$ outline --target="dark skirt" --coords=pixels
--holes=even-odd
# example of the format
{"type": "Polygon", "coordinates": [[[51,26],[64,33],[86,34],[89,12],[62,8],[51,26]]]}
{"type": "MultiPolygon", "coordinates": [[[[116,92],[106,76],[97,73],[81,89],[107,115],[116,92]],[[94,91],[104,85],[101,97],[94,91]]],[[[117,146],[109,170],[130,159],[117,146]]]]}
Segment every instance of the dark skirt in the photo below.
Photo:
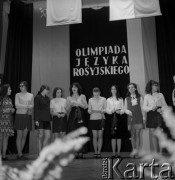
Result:
{"type": "Polygon", "coordinates": [[[59,118],[57,116],[53,116],[53,130],[52,131],[53,133],[66,132],[67,128],[67,116],[66,116],[59,118]]]}
{"type": "Polygon", "coordinates": [[[17,114],[15,115],[14,128],[16,130],[24,130],[26,129],[30,131],[32,130],[32,116],[27,114],[17,114]]]}
{"type": "Polygon", "coordinates": [[[68,133],[77,129],[81,127],[85,126],[85,120],[84,109],[80,107],[76,108],[78,107],[72,107],[71,111],[69,115],[67,126],[67,131],[68,133]]]}
{"type": "Polygon", "coordinates": [[[91,130],[102,130],[103,127],[104,129],[103,124],[103,120],[101,119],[97,120],[90,120],[90,126],[91,130]]]}
{"type": "Polygon", "coordinates": [[[110,114],[109,116],[108,114],[108,121],[110,125],[109,132],[110,130],[109,135],[110,139],[121,139],[122,137],[122,130],[124,129],[122,123],[122,115],[118,114],[115,114],[116,117],[114,117],[114,114],[110,114]]]}
{"type": "Polygon", "coordinates": [[[158,112],[156,111],[150,111],[147,113],[147,117],[146,126],[148,128],[153,128],[162,127],[163,121],[162,115],[158,112]]]}
{"type": "MultiPolygon", "coordinates": [[[[78,108],[76,107],[72,107],[71,112],[70,112],[67,124],[67,133],[68,133],[77,129],[81,127],[85,126],[85,113],[83,108],[79,107],[78,108]]],[[[79,153],[84,153],[85,151],[84,145],[78,152],[79,153]]]]}
{"type": "Polygon", "coordinates": [[[39,121],[39,126],[36,126],[35,124],[35,129],[40,129],[47,130],[51,130],[51,126],[50,121],[39,121]]]}

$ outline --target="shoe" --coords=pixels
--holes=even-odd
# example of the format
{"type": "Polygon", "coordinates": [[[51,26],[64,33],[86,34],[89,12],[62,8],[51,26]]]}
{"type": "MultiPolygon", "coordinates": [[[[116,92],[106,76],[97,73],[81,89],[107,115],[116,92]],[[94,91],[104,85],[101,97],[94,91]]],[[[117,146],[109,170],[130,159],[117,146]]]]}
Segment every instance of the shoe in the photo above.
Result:
{"type": "Polygon", "coordinates": [[[98,153],[97,155],[96,152],[93,156],[95,157],[93,158],[97,158],[98,153]]]}
{"type": "Polygon", "coordinates": [[[75,159],[79,159],[79,155],[77,153],[75,156],[75,159]]]}
{"type": "Polygon", "coordinates": [[[19,156],[17,156],[17,159],[20,160],[28,160],[28,158],[27,158],[23,155],[19,156]]]}
{"type": "Polygon", "coordinates": [[[79,158],[82,159],[83,159],[83,154],[79,154],[79,158]]]}
{"type": "Polygon", "coordinates": [[[97,158],[101,158],[101,154],[99,154],[101,153],[97,154],[97,158]]]}
{"type": "Polygon", "coordinates": [[[111,158],[114,159],[117,157],[114,155],[112,155],[111,158]]]}
{"type": "Polygon", "coordinates": [[[137,150],[135,149],[131,152],[130,157],[133,158],[135,158],[133,157],[137,154],[137,150]]]}
{"type": "Polygon", "coordinates": [[[6,157],[3,158],[2,156],[2,160],[5,161],[7,161],[9,159],[6,157]]]}
{"type": "Polygon", "coordinates": [[[121,157],[118,153],[117,158],[121,158],[121,157]]]}

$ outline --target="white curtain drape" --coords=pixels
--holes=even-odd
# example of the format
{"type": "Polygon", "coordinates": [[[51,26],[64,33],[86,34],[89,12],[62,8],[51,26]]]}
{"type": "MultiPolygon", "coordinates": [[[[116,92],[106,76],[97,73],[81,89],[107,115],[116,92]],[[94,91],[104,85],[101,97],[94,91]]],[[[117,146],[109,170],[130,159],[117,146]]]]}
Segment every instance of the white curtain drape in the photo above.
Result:
{"type": "Polygon", "coordinates": [[[120,20],[124,19],[128,19],[144,17],[156,16],[161,15],[159,3],[159,0],[109,0],[110,17],[110,21],[120,20]]]}
{"type": "Polygon", "coordinates": [[[82,21],[82,4],[81,0],[47,0],[47,26],[52,26],[59,25],[70,24],[81,23],[82,21]]]}

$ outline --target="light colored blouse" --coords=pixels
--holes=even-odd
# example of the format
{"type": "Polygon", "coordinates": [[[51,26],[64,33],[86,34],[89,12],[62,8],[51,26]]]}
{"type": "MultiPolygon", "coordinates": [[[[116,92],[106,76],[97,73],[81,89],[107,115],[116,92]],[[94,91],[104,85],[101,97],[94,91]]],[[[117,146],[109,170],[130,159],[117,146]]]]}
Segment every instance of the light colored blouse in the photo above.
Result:
{"type": "Polygon", "coordinates": [[[82,94],[77,98],[77,99],[71,96],[67,97],[66,106],[67,111],[69,111],[71,108],[72,107],[74,106],[74,103],[78,104],[77,103],[80,105],[78,106],[84,109],[86,109],[88,107],[86,99],[86,96],[82,94]]]}
{"type": "Polygon", "coordinates": [[[106,107],[106,98],[100,96],[98,99],[93,97],[94,98],[90,98],[89,100],[88,107],[88,113],[92,115],[90,115],[90,120],[97,120],[104,119],[104,113],[96,112],[92,112],[95,111],[104,111],[105,113],[106,107]]]}
{"type": "Polygon", "coordinates": [[[17,93],[15,97],[15,104],[16,110],[17,108],[16,114],[26,114],[28,110],[28,109],[32,109],[34,106],[34,98],[33,94],[27,92],[25,93],[19,92],[21,93],[17,93]]]}
{"type": "Polygon", "coordinates": [[[154,93],[151,95],[152,94],[147,94],[144,96],[143,109],[145,112],[148,112],[152,110],[153,108],[158,106],[162,108],[162,110],[168,107],[165,101],[165,99],[162,93],[154,93]]]}
{"type": "Polygon", "coordinates": [[[108,114],[112,114],[112,112],[117,110],[121,110],[121,113],[124,112],[124,106],[123,99],[122,98],[118,99],[115,97],[111,97],[107,99],[107,106],[106,111],[108,114]]]}
{"type": "Polygon", "coordinates": [[[50,105],[50,110],[51,108],[54,113],[62,112],[66,113],[66,99],[62,98],[55,98],[51,100],[50,105]]]}
{"type": "Polygon", "coordinates": [[[172,93],[172,96],[173,106],[175,106],[175,88],[172,93]]]}

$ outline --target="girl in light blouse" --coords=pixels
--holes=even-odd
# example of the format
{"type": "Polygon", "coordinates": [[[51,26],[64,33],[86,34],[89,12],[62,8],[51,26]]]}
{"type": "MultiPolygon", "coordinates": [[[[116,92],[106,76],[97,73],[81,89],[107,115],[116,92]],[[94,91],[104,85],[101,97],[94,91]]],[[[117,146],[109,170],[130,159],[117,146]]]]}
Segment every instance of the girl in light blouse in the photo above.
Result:
{"type": "Polygon", "coordinates": [[[34,104],[34,98],[33,94],[29,93],[27,90],[28,85],[26,81],[22,81],[19,86],[21,92],[16,94],[15,99],[16,112],[14,125],[14,129],[17,130],[17,137],[16,142],[18,154],[18,159],[27,159],[23,156],[22,151],[23,150],[26,140],[26,139],[28,132],[32,130],[32,116],[34,104]]]}
{"type": "Polygon", "coordinates": [[[108,114],[107,118],[110,124],[110,135],[112,147],[112,151],[113,153],[112,158],[115,158],[116,146],[116,142],[117,144],[117,157],[120,157],[121,146],[122,130],[123,129],[122,125],[121,121],[122,123],[121,115],[124,114],[124,107],[123,100],[120,95],[119,92],[118,87],[115,85],[114,84],[111,88],[111,97],[107,99],[107,104],[106,113],[108,114]]]}
{"type": "Polygon", "coordinates": [[[152,141],[154,148],[155,151],[159,150],[158,149],[158,143],[157,139],[153,134],[155,130],[157,127],[161,127],[163,122],[163,119],[161,114],[163,110],[167,108],[167,105],[164,98],[163,94],[159,92],[159,86],[158,82],[151,80],[147,83],[146,88],[146,94],[144,98],[143,108],[146,113],[147,113],[147,117],[146,124],[147,128],[150,128],[150,137],[152,137],[152,141]]]}
{"type": "Polygon", "coordinates": [[[101,150],[103,142],[103,132],[104,128],[103,124],[105,116],[104,115],[104,114],[106,110],[106,100],[105,98],[100,96],[100,89],[97,87],[96,86],[93,90],[93,97],[89,99],[88,108],[88,112],[90,115],[90,127],[92,131],[93,137],[93,145],[95,153],[94,155],[96,159],[101,157],[101,150]]]}
{"type": "Polygon", "coordinates": [[[66,134],[67,127],[67,123],[66,108],[66,99],[62,97],[63,93],[62,90],[63,92],[62,88],[56,87],[53,92],[53,98],[50,103],[50,107],[51,113],[53,117],[53,126],[52,131],[54,135],[55,138],[62,137],[66,134]]]}

